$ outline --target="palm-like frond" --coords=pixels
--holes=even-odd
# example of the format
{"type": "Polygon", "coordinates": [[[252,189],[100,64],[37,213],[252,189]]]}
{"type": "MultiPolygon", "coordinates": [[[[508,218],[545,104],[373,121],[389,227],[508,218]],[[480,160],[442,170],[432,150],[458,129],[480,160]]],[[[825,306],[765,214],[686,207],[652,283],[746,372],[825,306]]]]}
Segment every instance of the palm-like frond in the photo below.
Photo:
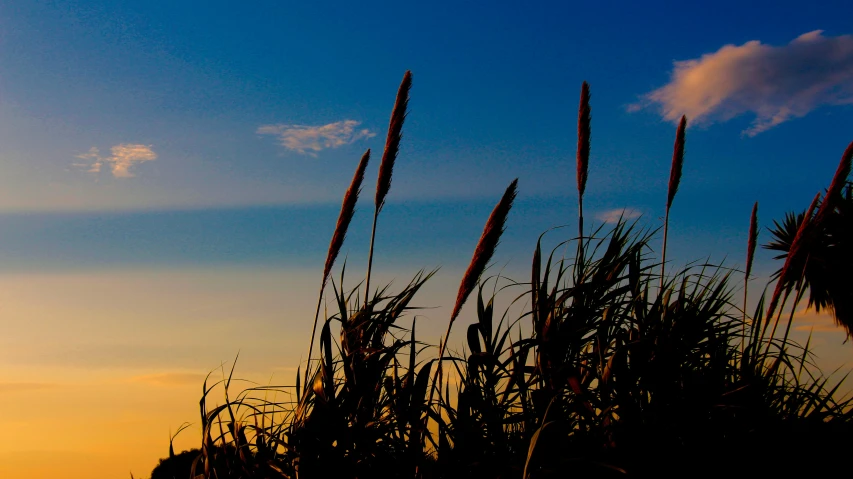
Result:
{"type": "MultiPolygon", "coordinates": [[[[809,290],[808,305],[819,312],[824,309],[831,312],[837,323],[845,328],[848,334],[853,334],[853,280],[850,274],[853,269],[853,210],[852,186],[850,182],[836,201],[834,207],[804,240],[802,257],[791,265],[793,272],[783,286],[790,289],[799,281],[809,290]]],[[[774,259],[787,259],[793,240],[804,220],[805,213],[796,214],[788,212],[782,221],[774,221],[774,226],[770,231],[773,238],[764,248],[780,252],[774,259]]],[[[775,273],[774,278],[778,278],[781,270],[775,273]]]]}

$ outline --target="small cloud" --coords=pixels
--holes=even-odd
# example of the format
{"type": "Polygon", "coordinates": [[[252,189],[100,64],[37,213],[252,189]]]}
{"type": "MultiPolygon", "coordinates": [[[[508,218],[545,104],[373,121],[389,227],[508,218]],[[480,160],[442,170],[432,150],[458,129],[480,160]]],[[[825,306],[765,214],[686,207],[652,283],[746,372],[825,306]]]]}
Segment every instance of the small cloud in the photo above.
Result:
{"type": "Polygon", "coordinates": [[[87,153],[76,155],[75,157],[87,161],[83,163],[73,163],[72,166],[85,169],[90,173],[100,173],[105,162],[109,163],[112,175],[117,178],[129,178],[135,175],[129,170],[137,163],[156,160],[159,156],[151,149],[151,145],[133,144],[120,144],[111,147],[111,156],[105,157],[101,157],[98,147],[92,147],[87,153]]]}
{"type": "Polygon", "coordinates": [[[314,156],[323,149],[336,148],[353,143],[359,140],[373,137],[377,134],[367,129],[356,129],[360,122],[353,120],[346,120],[319,126],[297,125],[285,124],[265,125],[258,127],[256,134],[277,136],[281,145],[290,150],[303,154],[308,154],[314,156]]]}
{"type": "Polygon", "coordinates": [[[844,330],[836,324],[834,319],[828,311],[823,310],[819,313],[812,308],[805,307],[800,310],[795,312],[794,319],[796,326],[793,328],[798,331],[831,332],[831,333],[846,334],[844,330]]]}
{"type": "Polygon", "coordinates": [[[103,163],[98,147],[93,147],[86,153],[77,155],[74,157],[87,161],[84,163],[73,163],[72,166],[80,168],[85,168],[88,173],[99,173],[103,163]]]}
{"type": "Polygon", "coordinates": [[[596,215],[597,219],[605,223],[617,223],[620,219],[627,220],[637,218],[641,216],[641,212],[631,208],[622,208],[620,209],[613,209],[601,212],[596,215]]]}
{"type": "Polygon", "coordinates": [[[669,83],[643,96],[641,102],[627,107],[630,112],[654,105],[659,106],[663,119],[675,122],[684,114],[694,123],[709,123],[728,120],[747,113],[755,115],[754,122],[743,134],[754,136],[788,120],[804,116],[820,106],[853,104],[853,35],[826,37],[820,29],[801,35],[785,46],[772,46],[756,40],[739,45],[725,45],[716,52],[703,55],[699,58],[675,62],[669,83]]]}
{"type": "Polygon", "coordinates": [[[205,378],[205,374],[193,373],[169,372],[167,373],[161,373],[138,376],[131,378],[130,381],[145,384],[159,386],[174,386],[197,385],[202,384],[205,378]]]}
{"type": "Polygon", "coordinates": [[[140,162],[156,160],[158,156],[155,152],[151,150],[151,145],[131,144],[122,144],[111,147],[112,156],[106,160],[112,162],[112,172],[114,177],[122,177],[126,178],[135,176],[129,170],[133,165],[140,162]]]}
{"type": "Polygon", "coordinates": [[[47,383],[21,382],[0,382],[0,394],[4,393],[25,392],[56,388],[57,384],[47,383]]]}

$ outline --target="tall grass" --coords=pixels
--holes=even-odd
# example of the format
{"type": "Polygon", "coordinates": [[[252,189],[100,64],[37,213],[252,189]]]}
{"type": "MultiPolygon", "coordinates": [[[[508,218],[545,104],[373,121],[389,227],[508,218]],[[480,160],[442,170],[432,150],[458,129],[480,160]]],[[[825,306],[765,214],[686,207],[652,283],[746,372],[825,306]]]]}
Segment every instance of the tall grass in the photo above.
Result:
{"type": "Polygon", "coordinates": [[[411,71],[406,71],[399,87],[391,117],[382,158],[379,168],[376,190],[374,200],[374,211],[365,284],[365,297],[370,296],[370,283],[377,223],[379,214],[384,206],[387,195],[390,190],[393,171],[402,138],[402,130],[406,115],[409,99],[409,94],[412,84],[412,76],[411,71]]]}
{"type": "MultiPolygon", "coordinates": [[[[482,279],[510,213],[517,186],[513,180],[490,216],[460,286],[445,334],[437,348],[417,338],[414,318],[408,326],[416,294],[434,272],[419,271],[399,292],[385,286],[363,296],[345,286],[345,270],[331,283],[333,308],[320,327],[318,361],[305,363],[304,386],[298,371],[293,385],[242,388],[237,393],[230,376],[210,386],[206,380],[201,401],[202,445],[192,473],[205,478],[407,478],[498,477],[545,478],[587,474],[623,476],[820,472],[823,463],[810,459],[791,464],[788,454],[846,454],[853,434],[853,411],[850,400],[837,394],[844,379],[833,380],[814,366],[809,340],[802,346],[789,337],[794,312],[805,291],[801,281],[785,293],[798,244],[794,239],[767,310],[763,293],[753,314],[746,313],[748,299],[744,283],[743,311],[736,303],[734,271],[721,265],[694,264],[664,276],[665,255],[657,262],[652,248],[653,230],[621,221],[607,231],[599,227],[543,252],[541,236],[534,248],[529,282],[504,284],[499,277],[482,279]],[[459,351],[449,347],[451,330],[469,296],[476,292],[476,307],[459,351]],[[519,309],[496,310],[496,297],[509,294],[519,309]],[[576,241],[578,254],[570,259],[556,253],[576,241]],[[213,390],[225,391],[223,403],[210,407],[213,390]],[[441,370],[446,362],[454,377],[444,385],[441,370]],[[791,297],[788,320],[781,314],[791,297]]],[[[408,97],[407,73],[392,114],[386,157],[395,158],[408,97]]],[[[669,209],[680,179],[686,121],[682,119],[676,139],[667,203],[669,209]]],[[[349,217],[367,159],[364,155],[344,201],[341,218],[349,217]]],[[[390,167],[380,168],[373,227],[390,185],[390,167]]],[[[751,216],[745,281],[749,280],[758,228],[756,205],[751,216]]],[[[801,222],[797,237],[808,228],[815,202],[801,222]]],[[[333,239],[329,254],[339,252],[341,243],[333,239]]],[[[585,191],[579,175],[579,197],[585,191]]]]}
{"type": "Polygon", "coordinates": [[[578,131],[576,159],[576,178],[578,193],[578,221],[579,237],[583,237],[583,226],[584,222],[583,207],[583,197],[586,187],[588,177],[589,157],[590,153],[591,123],[590,93],[588,84],[585,80],[582,85],[579,103],[578,120],[578,131]]]}
{"type": "Polygon", "coordinates": [[[742,329],[741,352],[743,352],[743,342],[746,336],[746,325],[748,322],[747,306],[748,302],[748,287],[753,264],[759,231],[758,230],[758,202],[755,202],[750,217],[750,221],[748,233],[747,251],[744,275],[743,298],[743,322],[742,329]]]}
{"type": "Polygon", "coordinates": [[[665,214],[661,265],[660,286],[660,291],[664,289],[666,257],[669,223],[669,214],[681,180],[683,166],[686,134],[686,116],[682,116],[677,129],[670,171],[670,175],[668,183],[667,198],[665,214]]]}

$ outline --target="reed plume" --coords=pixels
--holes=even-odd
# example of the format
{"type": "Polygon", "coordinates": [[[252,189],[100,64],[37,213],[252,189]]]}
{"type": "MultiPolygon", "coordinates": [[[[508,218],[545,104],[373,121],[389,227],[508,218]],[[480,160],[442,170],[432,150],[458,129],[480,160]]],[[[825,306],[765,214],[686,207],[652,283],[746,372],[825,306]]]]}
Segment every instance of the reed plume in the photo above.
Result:
{"type": "Polygon", "coordinates": [[[755,202],[751,213],[748,237],[747,251],[745,271],[744,293],[743,312],[742,337],[741,348],[745,339],[747,315],[748,283],[754,259],[754,255],[757,243],[758,231],[758,220],[757,216],[758,208],[758,202],[755,202]]]}
{"type": "Polygon", "coordinates": [[[412,84],[412,71],[406,71],[398,90],[391,116],[383,154],[378,173],[376,191],[374,200],[375,206],[369,252],[365,286],[365,303],[369,298],[369,289],[377,221],[378,216],[384,204],[391,185],[393,170],[402,137],[402,129],[407,113],[407,108],[409,100],[409,94],[412,84]]]}
{"type": "Polygon", "coordinates": [[[588,174],[588,169],[590,149],[591,126],[590,117],[590,93],[588,83],[584,80],[581,90],[578,114],[578,138],[576,158],[576,175],[579,198],[579,237],[583,237],[583,197],[585,190],[588,174]]]}
{"type": "Polygon", "coordinates": [[[359,163],[349,186],[344,195],[340,212],[327,254],[312,331],[311,341],[309,347],[308,360],[305,373],[305,386],[309,385],[307,379],[309,374],[317,323],[322,302],[323,292],[327,283],[334,263],[343,245],[349,225],[353,217],[356,205],[367,166],[369,162],[371,150],[367,148],[359,163]]]}
{"type": "Polygon", "coordinates": [[[686,125],[687,121],[686,116],[682,116],[677,129],[671,166],[666,207],[663,242],[661,268],[660,289],[663,290],[666,258],[666,254],[668,234],[668,222],[670,209],[677,191],[681,179],[684,156],[686,125]]]}
{"type": "Polygon", "coordinates": [[[835,205],[835,201],[841,194],[842,189],[851,171],[851,160],[853,160],[853,142],[851,142],[845,150],[841,158],[840,162],[826,195],[815,216],[814,221],[814,225],[820,225],[824,220],[832,211],[835,205]]]}
{"type": "MultiPolygon", "coordinates": [[[[496,205],[486,223],[468,267],[461,280],[455,304],[451,314],[447,330],[439,347],[439,360],[436,375],[439,379],[438,389],[442,390],[440,382],[442,366],[441,360],[454,322],[468,297],[475,288],[477,283],[492,257],[498,245],[505,226],[508,215],[517,194],[517,184],[518,180],[516,177],[507,188],[501,199],[496,205]]],[[[432,391],[429,399],[432,400],[432,391]]]]}
{"type": "Polygon", "coordinates": [[[820,193],[817,193],[804,215],[803,219],[791,244],[783,266],[780,271],[768,309],[766,317],[766,321],[770,321],[775,310],[778,305],[778,301],[791,273],[791,265],[798,259],[806,234],[813,222],[812,216],[820,198],[820,193]]]}

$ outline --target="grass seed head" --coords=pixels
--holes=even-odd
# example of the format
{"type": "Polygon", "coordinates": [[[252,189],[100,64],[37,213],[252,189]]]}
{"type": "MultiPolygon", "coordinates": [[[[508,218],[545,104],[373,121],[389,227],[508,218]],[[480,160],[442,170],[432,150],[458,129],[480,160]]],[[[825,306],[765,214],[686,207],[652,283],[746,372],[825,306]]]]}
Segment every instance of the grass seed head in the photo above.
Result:
{"type": "Polygon", "coordinates": [[[674,149],[668,186],[667,209],[671,207],[672,203],[677,192],[681,177],[684,157],[685,142],[686,116],[682,116],[678,126],[674,145],[674,149]]]}
{"type": "Polygon", "coordinates": [[[359,163],[349,187],[345,193],[334,233],[331,240],[325,263],[323,277],[322,285],[325,286],[334,263],[341,249],[345,239],[348,227],[351,221],[353,216],[368,162],[370,157],[370,148],[363,155],[359,163]]]}
{"type": "Polygon", "coordinates": [[[587,180],[590,149],[591,121],[590,114],[590,94],[588,82],[584,81],[581,90],[578,114],[578,139],[576,159],[576,168],[577,184],[579,196],[583,197],[587,180]]]}
{"type": "Polygon", "coordinates": [[[815,224],[821,224],[834,208],[837,198],[840,197],[843,187],[851,171],[851,161],[853,161],[853,141],[847,147],[842,156],[841,159],[823,202],[815,216],[815,224]]]}
{"type": "Polygon", "coordinates": [[[745,274],[748,281],[754,259],[754,255],[757,243],[758,231],[758,220],[757,216],[758,206],[758,202],[755,202],[751,215],[750,220],[746,266],[745,274]]]}
{"type": "Polygon", "coordinates": [[[390,189],[394,164],[397,156],[402,135],[402,129],[406,115],[412,81],[412,72],[407,70],[399,87],[394,107],[391,115],[385,147],[379,169],[375,199],[376,212],[380,211],[390,189]]]}
{"type": "Polygon", "coordinates": [[[504,229],[507,217],[517,193],[517,178],[510,183],[503,196],[493,210],[485,226],[470,263],[460,283],[454,308],[450,318],[451,323],[456,319],[467,298],[474,289],[480,277],[488,264],[496,249],[504,229]]]}

